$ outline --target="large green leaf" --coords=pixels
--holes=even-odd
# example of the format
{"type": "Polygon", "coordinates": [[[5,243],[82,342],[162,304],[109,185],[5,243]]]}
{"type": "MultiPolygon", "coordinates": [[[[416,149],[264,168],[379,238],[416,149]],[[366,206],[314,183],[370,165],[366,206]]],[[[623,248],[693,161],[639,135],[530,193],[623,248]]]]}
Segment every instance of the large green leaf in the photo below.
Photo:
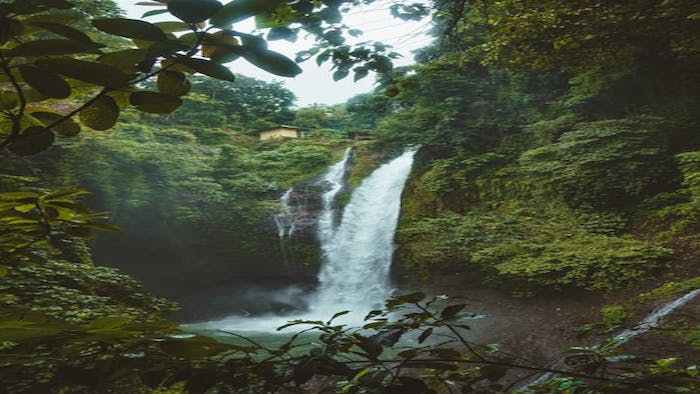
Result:
{"type": "Polygon", "coordinates": [[[86,108],[80,111],[79,116],[80,119],[83,124],[95,130],[102,131],[112,128],[116,123],[119,116],[120,110],[114,99],[109,96],[101,96],[96,101],[86,108]]]}
{"type": "Polygon", "coordinates": [[[49,56],[64,55],[80,53],[99,53],[98,49],[104,46],[96,43],[90,44],[78,41],[62,39],[47,39],[45,40],[30,41],[19,45],[9,51],[9,56],[16,57],[34,57],[49,56]]]}
{"type": "Polygon", "coordinates": [[[173,71],[163,71],[158,75],[157,82],[158,90],[162,93],[177,97],[186,95],[191,90],[191,85],[184,73],[173,71]]]}
{"type": "Polygon", "coordinates": [[[276,75],[287,77],[295,77],[303,71],[296,62],[279,53],[265,49],[253,47],[246,47],[246,49],[243,53],[244,58],[256,66],[266,71],[276,75]]]}
{"type": "Polygon", "coordinates": [[[74,41],[81,42],[87,44],[94,44],[91,38],[81,31],[66,25],[58,23],[50,22],[32,22],[28,24],[31,26],[35,26],[74,41]]]}
{"type": "Polygon", "coordinates": [[[51,59],[41,59],[36,62],[39,66],[47,68],[59,74],[82,81],[102,86],[117,88],[122,87],[128,84],[131,78],[129,75],[123,72],[118,68],[110,65],[68,58],[53,58],[51,59]]]}
{"type": "Polygon", "coordinates": [[[163,41],[168,39],[167,35],[158,27],[150,23],[139,20],[123,18],[103,18],[93,20],[93,24],[97,29],[110,34],[128,38],[149,41],[163,41]]]}
{"type": "Polygon", "coordinates": [[[131,104],[135,106],[140,110],[144,112],[160,114],[168,114],[173,112],[183,104],[182,99],[172,95],[154,92],[133,92],[130,98],[131,104]]]}
{"type": "Polygon", "coordinates": [[[136,71],[136,65],[144,61],[149,55],[149,49],[127,49],[119,51],[107,53],[102,56],[98,59],[100,63],[108,64],[128,72],[136,71]]]}
{"type": "Polygon", "coordinates": [[[71,89],[67,82],[60,76],[50,71],[31,65],[21,65],[19,70],[25,82],[40,93],[48,97],[62,99],[69,97],[71,93],[71,89]]]}
{"type": "Polygon", "coordinates": [[[224,28],[260,13],[271,12],[278,6],[284,3],[284,0],[233,0],[227,4],[222,8],[210,19],[210,23],[214,26],[224,28]]]}
{"type": "Polygon", "coordinates": [[[14,108],[19,105],[19,98],[16,92],[8,90],[0,90],[0,110],[10,110],[14,108]]]}
{"type": "Polygon", "coordinates": [[[208,19],[217,13],[223,6],[219,1],[215,0],[170,0],[167,4],[170,13],[182,20],[188,23],[199,23],[208,19]]]}
{"type": "Polygon", "coordinates": [[[242,55],[243,50],[238,39],[234,35],[234,33],[226,31],[219,31],[219,32],[205,36],[203,40],[202,55],[219,63],[226,63],[237,59],[242,55]]]}
{"type": "Polygon", "coordinates": [[[177,62],[197,72],[214,78],[231,82],[235,80],[235,75],[226,67],[216,62],[203,59],[182,57],[177,59],[177,62]]]}
{"type": "Polygon", "coordinates": [[[53,144],[55,137],[51,131],[43,127],[33,126],[23,131],[8,147],[9,150],[18,155],[23,156],[28,156],[37,154],[49,148],[53,144]]]}
{"type": "MultiPolygon", "coordinates": [[[[65,137],[71,137],[76,135],[80,133],[81,129],[77,123],[71,119],[66,119],[56,126],[52,127],[52,130],[56,132],[65,137]]],[[[30,115],[47,126],[64,117],[61,115],[56,113],[39,111],[31,113],[30,115]]]]}

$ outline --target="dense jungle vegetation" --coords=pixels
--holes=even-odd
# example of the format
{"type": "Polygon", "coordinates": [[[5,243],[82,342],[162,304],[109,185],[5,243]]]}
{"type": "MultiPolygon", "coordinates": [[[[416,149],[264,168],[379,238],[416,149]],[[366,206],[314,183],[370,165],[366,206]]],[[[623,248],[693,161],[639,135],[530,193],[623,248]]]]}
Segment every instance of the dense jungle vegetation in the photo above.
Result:
{"type": "Polygon", "coordinates": [[[534,365],[527,357],[465,340],[467,306],[419,293],[397,296],[369,315],[363,331],[335,324],[333,320],[291,323],[285,330],[304,329],[316,335],[310,345],[304,335],[292,335],[278,348],[232,334],[230,342],[182,332],[175,321],[176,303],[206,286],[236,286],[255,279],[262,283],[314,282],[319,251],[314,239],[299,239],[292,248],[299,266],[284,266],[272,217],[279,208],[278,197],[292,186],[306,185],[353,146],[350,188],[402,147],[421,146],[403,198],[394,265],[399,282],[415,287],[463,272],[475,273],[482,284],[521,297],[586,293],[615,299],[588,328],[607,333],[630,324],[631,315],[700,287],[700,5],[693,0],[565,1],[501,0],[397,2],[389,6],[396,19],[430,21],[435,42],[417,53],[415,66],[393,67],[397,54],[380,42],[347,45],[343,36],[358,33],[343,23],[343,13],[374,0],[275,1],[153,0],[142,20],[126,19],[112,0],[1,0],[0,13],[0,393],[262,393],[327,392],[350,393],[497,393],[501,392],[624,393],[697,392],[700,388],[700,322],[696,316],[683,316],[661,332],[657,348],[651,353],[611,344],[574,350],[559,366],[534,365]],[[295,95],[282,85],[235,74],[224,65],[240,57],[275,76],[294,77],[300,73],[299,61],[331,62],[335,79],[377,77],[376,89],[339,105],[295,108],[295,95]],[[292,60],[267,48],[267,40],[294,40],[300,34],[311,34],[317,41],[292,60]],[[257,132],[283,124],[299,126],[308,132],[305,139],[260,142],[257,132]],[[233,26],[253,17],[262,36],[239,32],[233,26]],[[556,376],[525,388],[520,384],[547,371],[556,376]],[[169,15],[171,22],[145,23],[154,15],[169,15]],[[409,347],[399,339],[411,336],[417,340],[409,347]]]}

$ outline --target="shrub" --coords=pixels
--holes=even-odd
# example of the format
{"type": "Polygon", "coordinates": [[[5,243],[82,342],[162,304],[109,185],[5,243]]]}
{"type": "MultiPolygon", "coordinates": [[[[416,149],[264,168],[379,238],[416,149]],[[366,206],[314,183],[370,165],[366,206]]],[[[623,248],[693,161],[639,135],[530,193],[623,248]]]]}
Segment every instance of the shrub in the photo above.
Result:
{"type": "Polygon", "coordinates": [[[558,143],[531,150],[523,154],[520,160],[523,174],[540,180],[547,189],[554,191],[572,207],[588,207],[604,210],[629,208],[654,195],[678,188],[679,179],[678,169],[669,148],[662,120],[658,118],[639,117],[580,124],[572,131],[564,134],[558,143]]]}
{"type": "Polygon", "coordinates": [[[576,287],[592,290],[606,291],[625,287],[637,280],[647,277],[670,258],[672,251],[630,237],[612,236],[588,232],[566,208],[553,206],[533,208],[514,205],[496,210],[475,209],[462,215],[451,213],[432,218],[423,218],[403,224],[398,235],[399,243],[403,246],[398,250],[401,261],[416,270],[424,273],[432,269],[453,264],[469,264],[482,270],[493,283],[508,283],[517,287],[531,289],[576,287]]]}
{"type": "Polygon", "coordinates": [[[601,308],[602,323],[606,329],[613,329],[620,326],[625,323],[629,316],[627,312],[623,306],[619,305],[606,305],[601,308]]]}

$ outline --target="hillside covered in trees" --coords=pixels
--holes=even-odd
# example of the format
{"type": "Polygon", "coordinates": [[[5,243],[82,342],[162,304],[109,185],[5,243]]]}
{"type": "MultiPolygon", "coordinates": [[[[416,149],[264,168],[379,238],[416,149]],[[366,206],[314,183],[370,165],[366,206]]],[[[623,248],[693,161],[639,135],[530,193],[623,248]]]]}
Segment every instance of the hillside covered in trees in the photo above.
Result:
{"type": "Polygon", "coordinates": [[[1,0],[0,17],[0,393],[691,393],[700,390],[700,31],[700,6],[692,0],[575,1],[280,1],[157,0],[144,3],[142,20],[128,19],[112,0],[1,0]],[[296,106],[296,95],[284,85],[233,73],[232,61],[245,61],[275,76],[294,78],[305,61],[331,65],[334,80],[376,78],[374,90],[335,105],[296,106]],[[398,54],[382,42],[347,43],[361,32],[342,18],[367,4],[386,8],[395,21],[424,21],[434,40],[416,53],[412,66],[393,66],[398,54]],[[387,274],[386,301],[344,304],[320,317],[312,314],[324,291],[348,290],[327,277],[356,274],[347,267],[368,264],[354,300],[373,294],[372,277],[387,274]],[[303,138],[260,140],[258,133],[284,125],[300,128],[303,138]],[[295,60],[269,49],[269,42],[284,40],[299,50],[295,60]],[[266,330],[247,331],[240,327],[270,321],[266,330]],[[243,21],[255,19],[256,31],[238,31],[243,21]],[[314,39],[310,48],[299,45],[302,34],[314,39]]]}

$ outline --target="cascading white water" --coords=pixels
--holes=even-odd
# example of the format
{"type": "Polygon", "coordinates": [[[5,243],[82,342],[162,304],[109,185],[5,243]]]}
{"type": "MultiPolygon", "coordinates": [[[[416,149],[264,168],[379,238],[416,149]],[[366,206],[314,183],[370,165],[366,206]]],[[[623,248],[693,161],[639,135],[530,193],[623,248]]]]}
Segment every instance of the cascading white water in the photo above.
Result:
{"type": "Polygon", "coordinates": [[[347,148],[342,159],[342,160],[330,167],[319,183],[328,188],[322,195],[322,210],[317,224],[319,240],[324,254],[326,254],[326,246],[334,234],[335,226],[335,211],[334,204],[336,197],[343,187],[345,175],[347,171],[347,167],[351,154],[352,148],[347,148]]]}
{"type": "Polygon", "coordinates": [[[415,150],[409,150],[399,157],[382,166],[365,179],[353,193],[349,202],[344,211],[341,222],[337,230],[319,227],[320,232],[327,231],[332,233],[321,235],[325,260],[319,276],[320,287],[313,300],[313,308],[319,312],[332,313],[345,309],[355,312],[365,312],[382,305],[383,301],[390,295],[389,274],[393,251],[394,235],[399,215],[401,195],[412,166],[415,150]]]}
{"type": "Polygon", "coordinates": [[[290,198],[293,188],[289,188],[280,198],[280,211],[274,218],[278,231],[278,235],[281,240],[291,237],[295,228],[295,218],[294,213],[290,204],[290,198]]]}
{"type": "Polygon", "coordinates": [[[349,149],[342,160],[328,169],[321,182],[330,185],[323,196],[323,209],[318,222],[318,234],[323,253],[322,269],[319,275],[320,288],[308,298],[309,310],[303,314],[284,316],[275,315],[250,318],[235,316],[199,325],[200,328],[269,332],[291,320],[298,319],[314,320],[325,319],[342,310],[351,310],[350,314],[343,316],[340,321],[346,324],[360,325],[367,312],[381,305],[391,292],[389,276],[394,246],[393,241],[399,215],[401,195],[412,166],[415,150],[409,150],[397,158],[379,167],[354,190],[348,204],[345,208],[339,226],[334,226],[334,201],[343,186],[343,181],[350,155],[349,149]]]}

